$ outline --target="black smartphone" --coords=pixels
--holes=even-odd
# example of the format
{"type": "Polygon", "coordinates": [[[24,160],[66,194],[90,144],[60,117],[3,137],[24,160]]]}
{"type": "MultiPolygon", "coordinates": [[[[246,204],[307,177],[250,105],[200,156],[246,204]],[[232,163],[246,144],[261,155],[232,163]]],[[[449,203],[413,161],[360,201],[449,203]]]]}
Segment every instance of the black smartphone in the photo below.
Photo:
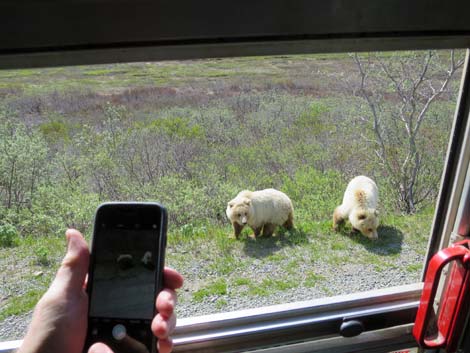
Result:
{"type": "Polygon", "coordinates": [[[153,353],[157,351],[155,338],[151,331],[151,322],[156,313],[155,298],[162,288],[165,249],[166,245],[167,215],[166,209],[158,203],[144,202],[109,202],[99,206],[95,215],[87,288],[89,299],[88,326],[84,352],[95,342],[103,342],[112,348],[115,353],[126,353],[130,352],[153,353]]]}

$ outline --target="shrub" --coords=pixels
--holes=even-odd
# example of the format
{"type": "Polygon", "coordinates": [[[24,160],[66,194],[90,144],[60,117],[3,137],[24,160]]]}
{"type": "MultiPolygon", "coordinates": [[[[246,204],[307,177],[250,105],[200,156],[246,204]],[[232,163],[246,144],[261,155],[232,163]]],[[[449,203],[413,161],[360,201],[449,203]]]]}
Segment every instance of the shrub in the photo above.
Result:
{"type": "MultiPolygon", "coordinates": [[[[177,175],[162,177],[156,185],[148,185],[142,192],[138,198],[142,200],[155,201],[159,202],[168,209],[169,224],[178,227],[182,227],[189,224],[193,226],[203,226],[207,224],[225,224],[226,220],[225,211],[227,202],[235,196],[240,190],[230,184],[217,180],[208,176],[204,182],[199,182],[192,180],[187,180],[177,175]]],[[[184,232],[192,232],[193,228],[189,227],[184,232]]]]}
{"type": "Polygon", "coordinates": [[[60,120],[50,120],[50,121],[43,123],[39,126],[39,130],[50,145],[55,144],[59,141],[68,141],[70,132],[70,126],[65,123],[64,121],[60,120]]]}
{"type": "Polygon", "coordinates": [[[51,264],[50,255],[47,247],[43,245],[41,245],[34,249],[35,261],[38,264],[43,266],[47,266],[51,264]]]}
{"type": "Polygon", "coordinates": [[[7,208],[21,208],[28,207],[31,203],[34,197],[37,186],[42,184],[49,177],[48,162],[48,149],[44,138],[35,130],[28,128],[25,124],[14,122],[11,116],[0,109],[0,203],[7,208]]]}
{"type": "Polygon", "coordinates": [[[286,177],[282,186],[282,191],[286,193],[293,201],[296,218],[301,218],[313,220],[322,220],[326,218],[330,218],[336,206],[341,204],[343,193],[346,185],[339,173],[333,171],[321,172],[309,167],[298,170],[293,177],[286,177]]]}
{"type": "Polygon", "coordinates": [[[169,116],[152,121],[149,126],[153,130],[158,133],[164,133],[172,138],[194,139],[203,138],[204,136],[204,132],[202,128],[197,124],[191,123],[190,119],[188,118],[177,117],[169,116]]]}
{"type": "Polygon", "coordinates": [[[0,246],[3,247],[9,247],[14,246],[17,244],[18,236],[18,232],[16,228],[12,225],[7,223],[7,224],[0,225],[0,246]]]}
{"type": "Polygon", "coordinates": [[[203,188],[197,186],[194,182],[186,180],[177,176],[170,176],[161,178],[156,186],[149,189],[146,193],[145,199],[152,199],[164,205],[168,210],[169,223],[178,227],[203,220],[207,219],[207,209],[204,203],[206,196],[203,188]]]}
{"type": "Polygon", "coordinates": [[[52,235],[62,237],[67,227],[75,228],[84,233],[91,232],[91,228],[93,221],[93,215],[100,201],[97,194],[85,192],[83,188],[78,185],[74,188],[58,184],[59,185],[43,186],[39,188],[31,209],[23,211],[18,221],[23,234],[39,237],[52,235]]]}

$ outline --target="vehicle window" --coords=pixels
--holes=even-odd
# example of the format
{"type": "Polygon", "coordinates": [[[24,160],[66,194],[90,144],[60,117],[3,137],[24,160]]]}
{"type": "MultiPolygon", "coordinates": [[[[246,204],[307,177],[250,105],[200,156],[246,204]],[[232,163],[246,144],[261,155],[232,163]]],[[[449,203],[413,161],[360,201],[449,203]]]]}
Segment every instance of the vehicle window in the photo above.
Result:
{"type": "Polygon", "coordinates": [[[160,202],[169,209],[169,230],[167,264],[181,272],[187,281],[179,294],[178,317],[188,317],[345,294],[420,282],[454,114],[464,52],[444,50],[349,54],[293,55],[155,62],[0,71],[0,280],[0,340],[21,338],[35,304],[49,284],[63,255],[65,227],[75,227],[90,236],[94,211],[100,202],[112,200],[148,200],[160,202]],[[292,206],[276,192],[268,191],[236,197],[242,190],[259,191],[274,188],[290,198],[292,206]],[[371,179],[357,179],[345,195],[348,183],[359,175],[371,179]],[[244,222],[248,223],[235,238],[244,222]]]}

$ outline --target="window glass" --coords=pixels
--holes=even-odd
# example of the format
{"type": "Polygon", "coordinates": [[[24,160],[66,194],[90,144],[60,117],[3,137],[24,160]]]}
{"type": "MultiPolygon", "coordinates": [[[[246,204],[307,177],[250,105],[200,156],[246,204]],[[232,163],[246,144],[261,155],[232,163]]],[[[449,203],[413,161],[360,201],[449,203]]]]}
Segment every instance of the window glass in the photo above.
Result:
{"type": "Polygon", "coordinates": [[[64,230],[73,226],[90,237],[94,210],[100,202],[112,200],[148,200],[161,202],[169,211],[168,265],[180,271],[187,281],[179,294],[178,317],[188,317],[350,293],[418,282],[421,274],[454,113],[464,52],[447,50],[407,52],[281,56],[157,62],[0,71],[0,277],[0,340],[21,338],[35,304],[49,284],[64,253],[64,230]],[[262,190],[270,188],[280,190],[292,200],[293,212],[285,199],[272,191],[245,195],[228,204],[241,190],[262,190]],[[248,223],[237,239],[225,211],[233,208],[232,220],[242,224],[245,215],[248,223]],[[378,188],[363,178],[342,201],[349,181],[361,175],[371,178],[378,188]],[[333,213],[338,221],[337,231],[333,230],[333,213]],[[262,233],[255,238],[253,228],[262,233]]]}

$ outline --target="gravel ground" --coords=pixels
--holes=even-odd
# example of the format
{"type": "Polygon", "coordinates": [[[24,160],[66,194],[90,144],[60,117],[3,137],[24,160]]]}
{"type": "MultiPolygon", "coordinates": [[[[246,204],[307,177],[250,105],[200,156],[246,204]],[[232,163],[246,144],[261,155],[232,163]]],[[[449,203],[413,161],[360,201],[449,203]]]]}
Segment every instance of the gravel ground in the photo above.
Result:
{"type": "MultiPolygon", "coordinates": [[[[410,272],[409,265],[415,265],[423,262],[423,255],[418,253],[415,249],[404,242],[400,244],[399,254],[394,250],[393,260],[387,257],[388,262],[386,267],[375,264],[359,264],[343,262],[334,265],[318,261],[313,264],[316,273],[321,274],[322,280],[316,285],[312,287],[307,287],[302,284],[298,287],[282,291],[276,291],[268,295],[248,296],[246,292],[237,287],[229,287],[229,292],[225,295],[210,295],[197,302],[192,299],[193,293],[205,283],[204,278],[210,278],[212,273],[207,263],[207,258],[202,258],[196,255],[187,257],[184,267],[177,261],[171,261],[179,250],[169,248],[168,264],[177,269],[183,274],[186,280],[185,285],[179,292],[179,302],[177,308],[177,314],[179,318],[259,307],[350,293],[413,283],[419,281],[420,273],[419,269],[410,272]],[[223,305],[219,304],[222,298],[223,305]]],[[[292,257],[294,253],[301,258],[307,256],[302,247],[286,247],[279,250],[285,253],[285,260],[271,262],[260,256],[251,260],[250,265],[242,271],[226,276],[228,282],[233,278],[246,278],[252,280],[263,278],[280,278],[292,257]]],[[[0,323],[0,341],[21,339],[24,335],[31,318],[32,312],[10,317],[0,323]]],[[[306,261],[296,268],[300,284],[302,274],[312,267],[312,263],[306,261]]],[[[381,253],[381,248],[375,248],[374,254],[381,253]]],[[[10,266],[19,266],[15,259],[10,266]]],[[[4,298],[3,294],[0,298],[0,307],[4,298]]],[[[274,250],[266,249],[266,254],[274,250]]],[[[385,256],[388,251],[384,249],[385,256]]],[[[351,248],[344,251],[350,252],[351,248]]],[[[352,246],[358,247],[357,243],[352,246]]]]}
{"type": "Polygon", "coordinates": [[[4,341],[21,339],[24,335],[31,320],[32,311],[25,314],[11,316],[6,319],[0,323],[0,341],[4,341]]]}
{"type": "MultiPolygon", "coordinates": [[[[343,295],[352,293],[415,283],[420,280],[420,272],[411,273],[405,269],[407,265],[423,261],[422,256],[409,249],[404,248],[399,259],[400,266],[384,270],[380,270],[375,267],[344,263],[337,267],[333,267],[320,263],[315,264],[316,270],[326,278],[318,287],[306,287],[302,286],[289,290],[276,292],[268,296],[258,296],[252,297],[242,296],[230,299],[222,310],[217,306],[217,296],[206,297],[203,302],[195,304],[187,299],[189,290],[182,290],[179,295],[178,317],[200,316],[223,311],[233,311],[298,301],[310,300],[328,296],[343,295]]],[[[267,276],[277,273],[279,269],[277,265],[265,271],[258,271],[257,275],[267,276]]],[[[301,267],[298,272],[303,272],[301,267]]]]}

